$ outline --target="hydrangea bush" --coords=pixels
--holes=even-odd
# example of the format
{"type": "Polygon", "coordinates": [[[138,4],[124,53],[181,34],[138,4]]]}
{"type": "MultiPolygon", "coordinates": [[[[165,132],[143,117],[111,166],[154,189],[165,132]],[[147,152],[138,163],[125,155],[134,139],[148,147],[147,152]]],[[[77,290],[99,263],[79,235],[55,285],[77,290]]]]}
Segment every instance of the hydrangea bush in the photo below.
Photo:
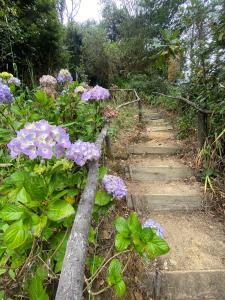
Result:
{"type": "Polygon", "coordinates": [[[146,220],[142,226],[142,228],[151,228],[155,230],[157,235],[163,239],[164,237],[164,230],[162,226],[154,220],[153,219],[149,219],[147,220],[146,220]]]}

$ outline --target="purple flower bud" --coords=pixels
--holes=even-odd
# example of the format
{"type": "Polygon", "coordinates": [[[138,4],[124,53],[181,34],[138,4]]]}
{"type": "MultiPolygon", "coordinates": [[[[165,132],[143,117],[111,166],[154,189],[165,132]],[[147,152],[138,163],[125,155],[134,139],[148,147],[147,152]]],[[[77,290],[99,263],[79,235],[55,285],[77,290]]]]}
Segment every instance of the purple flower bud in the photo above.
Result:
{"type": "Polygon", "coordinates": [[[103,179],[103,185],[106,191],[115,198],[120,199],[121,199],[127,196],[127,189],[125,184],[123,180],[119,177],[112,175],[105,175],[103,179]]]}
{"type": "Polygon", "coordinates": [[[149,220],[146,220],[142,226],[142,228],[151,228],[155,230],[157,235],[161,238],[163,239],[164,237],[164,230],[161,225],[152,219],[147,219],[149,220]]]}

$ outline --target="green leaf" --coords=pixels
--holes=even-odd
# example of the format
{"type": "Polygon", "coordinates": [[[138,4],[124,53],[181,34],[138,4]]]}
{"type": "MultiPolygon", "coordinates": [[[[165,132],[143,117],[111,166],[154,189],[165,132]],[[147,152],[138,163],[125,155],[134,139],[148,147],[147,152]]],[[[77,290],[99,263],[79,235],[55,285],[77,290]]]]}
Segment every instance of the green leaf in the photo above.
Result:
{"type": "Polygon", "coordinates": [[[111,261],[111,262],[108,268],[108,272],[107,281],[109,285],[114,285],[120,281],[122,280],[122,274],[121,276],[122,270],[122,266],[119,260],[115,258],[111,261]]]}
{"type": "Polygon", "coordinates": [[[119,282],[114,285],[114,288],[116,293],[119,298],[122,298],[124,295],[126,291],[126,285],[124,281],[122,280],[119,281],[119,282]]]}
{"type": "Polygon", "coordinates": [[[40,217],[34,214],[32,216],[32,223],[33,225],[31,229],[32,234],[37,237],[41,237],[40,236],[47,223],[47,216],[44,216],[44,215],[40,217]]]}
{"type": "Polygon", "coordinates": [[[56,273],[60,272],[62,267],[65,254],[66,250],[67,243],[69,236],[69,235],[64,232],[60,232],[55,235],[54,235],[52,240],[51,241],[51,248],[56,251],[53,257],[53,258],[56,263],[54,268],[54,272],[56,273]]]}
{"type": "Polygon", "coordinates": [[[28,237],[29,236],[28,229],[29,228],[25,227],[22,220],[21,220],[14,223],[7,228],[4,234],[4,242],[6,246],[10,249],[15,249],[24,244],[28,237]]]}
{"type": "Polygon", "coordinates": [[[103,166],[101,168],[100,166],[99,173],[99,181],[102,181],[104,177],[108,172],[108,168],[103,166]]]}
{"type": "Polygon", "coordinates": [[[116,217],[115,224],[116,230],[120,233],[125,237],[128,237],[130,232],[129,229],[127,221],[122,217],[118,217],[117,219],[116,217]]]}
{"type": "Polygon", "coordinates": [[[21,219],[24,213],[24,210],[22,208],[15,205],[10,204],[6,204],[2,210],[0,212],[0,218],[4,220],[5,221],[13,221],[21,219]]]}
{"type": "Polygon", "coordinates": [[[88,239],[89,242],[95,244],[95,231],[91,225],[89,232],[88,239]]]}
{"type": "Polygon", "coordinates": [[[112,201],[112,196],[110,196],[107,192],[100,190],[98,191],[97,191],[96,195],[95,204],[99,205],[100,206],[104,206],[108,204],[112,201]]]}
{"type": "Polygon", "coordinates": [[[150,228],[143,228],[141,232],[141,239],[144,243],[148,243],[149,242],[153,239],[154,235],[154,233],[152,229],[150,228]]]}
{"type": "Polygon", "coordinates": [[[141,232],[142,228],[141,224],[138,218],[136,213],[134,212],[130,213],[130,214],[127,220],[129,229],[133,232],[141,232]]]}
{"type": "Polygon", "coordinates": [[[16,201],[20,202],[25,204],[30,202],[31,201],[31,197],[30,196],[24,187],[18,192],[16,199],[16,201]]]}
{"type": "Polygon", "coordinates": [[[28,284],[28,289],[29,299],[32,300],[49,300],[48,293],[47,295],[46,290],[43,286],[44,279],[47,278],[47,274],[48,274],[45,268],[41,266],[42,267],[37,268],[37,269],[34,275],[30,280],[28,284]]]}
{"type": "Polygon", "coordinates": [[[120,252],[121,251],[123,251],[127,249],[131,242],[131,240],[130,239],[123,236],[123,234],[119,233],[117,235],[116,233],[115,240],[115,244],[116,250],[120,252]]]}
{"type": "Polygon", "coordinates": [[[93,275],[102,264],[104,260],[105,259],[101,256],[95,255],[97,256],[92,257],[88,257],[87,260],[87,265],[89,268],[91,275],[93,275]]]}
{"type": "Polygon", "coordinates": [[[29,176],[24,183],[24,186],[26,190],[34,202],[35,201],[42,201],[46,199],[47,191],[47,190],[44,179],[39,175],[31,175],[33,176],[29,176]]]}
{"type": "Polygon", "coordinates": [[[47,215],[50,220],[55,221],[59,221],[72,215],[76,212],[75,211],[72,205],[63,200],[59,200],[52,203],[49,203],[48,208],[47,215]]]}
{"type": "Polygon", "coordinates": [[[152,258],[165,254],[170,250],[168,245],[166,241],[162,239],[155,234],[155,235],[151,241],[152,242],[148,242],[146,247],[146,251],[150,258],[152,258]]]}

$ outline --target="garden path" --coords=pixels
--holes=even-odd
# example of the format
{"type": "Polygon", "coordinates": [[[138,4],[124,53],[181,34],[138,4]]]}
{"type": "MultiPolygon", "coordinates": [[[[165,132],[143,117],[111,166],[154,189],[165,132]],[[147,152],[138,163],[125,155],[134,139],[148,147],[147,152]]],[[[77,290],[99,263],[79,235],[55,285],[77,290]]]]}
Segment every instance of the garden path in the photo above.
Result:
{"type": "MultiPolygon", "coordinates": [[[[131,155],[128,175],[130,179],[128,202],[128,206],[135,209],[143,220],[151,218],[160,223],[165,228],[165,238],[168,242],[171,249],[167,255],[160,257],[158,263],[159,271],[155,285],[155,299],[179,300],[194,299],[220,300],[225,299],[225,248],[223,226],[218,220],[201,211],[203,200],[203,188],[195,177],[195,171],[181,161],[178,154],[182,147],[182,143],[176,140],[176,132],[170,123],[164,117],[164,112],[149,111],[144,117],[146,124],[145,130],[142,137],[144,141],[131,145],[129,151],[131,155]]],[[[144,286],[148,289],[153,288],[153,281],[156,275],[148,271],[144,286]]]]}

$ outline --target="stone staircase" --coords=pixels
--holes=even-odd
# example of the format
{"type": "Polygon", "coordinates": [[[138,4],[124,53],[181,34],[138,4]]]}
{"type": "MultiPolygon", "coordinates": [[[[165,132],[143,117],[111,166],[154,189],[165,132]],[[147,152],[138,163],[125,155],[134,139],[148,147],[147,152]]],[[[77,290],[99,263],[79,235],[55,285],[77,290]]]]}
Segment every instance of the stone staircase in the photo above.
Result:
{"type": "Polygon", "coordinates": [[[164,227],[166,234],[165,238],[168,242],[171,249],[168,254],[160,258],[158,262],[160,271],[156,273],[147,272],[144,281],[145,289],[154,290],[154,299],[169,300],[184,300],[189,299],[198,300],[225,300],[225,239],[222,224],[212,217],[201,212],[201,207],[203,198],[202,187],[195,179],[195,172],[183,163],[176,155],[182,147],[181,143],[176,141],[175,132],[171,124],[163,118],[163,113],[149,111],[144,117],[146,128],[144,138],[145,142],[130,145],[130,164],[127,170],[127,175],[130,179],[128,185],[129,194],[128,199],[128,206],[136,210],[143,221],[150,218],[154,219],[164,227]]]}

